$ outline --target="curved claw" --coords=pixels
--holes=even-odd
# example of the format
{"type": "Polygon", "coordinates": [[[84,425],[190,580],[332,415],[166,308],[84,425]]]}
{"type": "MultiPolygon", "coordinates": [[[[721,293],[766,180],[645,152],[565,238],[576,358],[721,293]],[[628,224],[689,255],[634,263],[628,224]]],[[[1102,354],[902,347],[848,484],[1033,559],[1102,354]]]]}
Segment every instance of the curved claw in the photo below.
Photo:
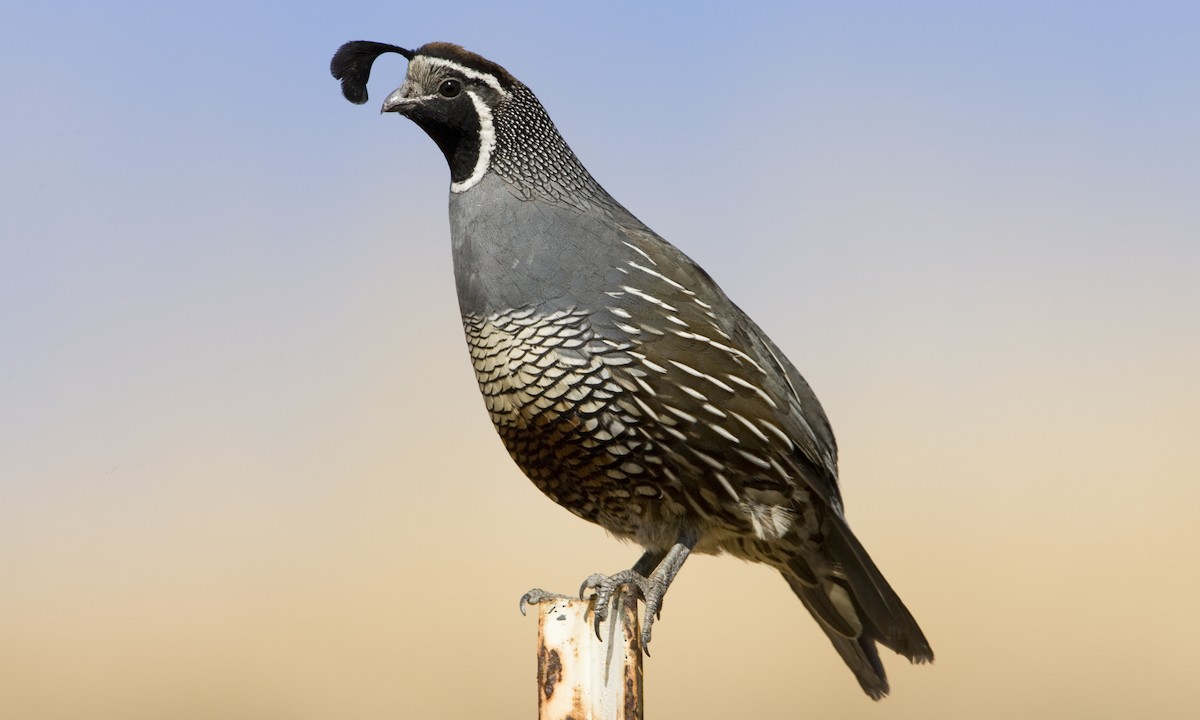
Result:
{"type": "Polygon", "coordinates": [[[590,588],[595,589],[594,602],[595,630],[599,638],[599,624],[608,618],[610,604],[619,588],[625,587],[645,604],[640,637],[643,650],[647,655],[654,620],[660,617],[663,599],[668,588],[697,541],[696,537],[690,534],[684,534],[666,551],[648,550],[631,569],[608,576],[593,574],[584,581],[580,589],[580,598],[590,588]]]}
{"type": "Polygon", "coordinates": [[[539,588],[533,588],[520,597],[519,604],[519,609],[523,617],[526,613],[526,605],[535,605],[550,600],[565,599],[567,596],[561,594],[548,592],[539,588]]]}
{"type": "MultiPolygon", "coordinates": [[[[648,647],[654,621],[661,618],[662,603],[669,581],[657,572],[646,577],[632,568],[608,576],[598,573],[591,574],[580,584],[578,599],[586,599],[587,591],[593,589],[593,629],[597,638],[603,640],[600,627],[609,617],[612,605],[620,595],[620,590],[624,588],[645,604],[640,637],[643,651],[649,657],[648,647]]],[[[550,600],[565,600],[568,596],[535,588],[522,595],[519,601],[519,608],[524,616],[527,605],[533,605],[550,600]]]]}
{"type": "Polygon", "coordinates": [[[648,607],[642,625],[641,640],[643,652],[650,657],[649,648],[649,644],[651,637],[651,631],[654,620],[654,616],[649,611],[648,607]]]}
{"type": "Polygon", "coordinates": [[[595,591],[593,595],[594,604],[593,609],[593,628],[597,639],[602,639],[601,630],[601,624],[608,619],[611,597],[616,587],[611,578],[598,573],[594,573],[584,580],[580,588],[580,598],[583,598],[587,590],[591,589],[595,591]]]}
{"type": "MultiPolygon", "coordinates": [[[[601,632],[601,625],[607,616],[607,610],[601,612],[601,606],[597,605],[593,610],[593,630],[597,639],[602,641],[603,639],[601,632]]],[[[602,606],[606,608],[608,606],[602,606]]]]}
{"type": "Polygon", "coordinates": [[[593,573],[583,580],[579,589],[579,598],[584,600],[586,591],[590,589],[597,590],[597,595],[605,582],[609,580],[609,577],[599,573],[593,573]]]}
{"type": "MultiPolygon", "coordinates": [[[[653,581],[632,570],[625,570],[608,577],[598,573],[591,575],[582,582],[579,595],[582,599],[588,589],[594,590],[593,625],[597,638],[602,639],[600,625],[609,618],[611,605],[619,595],[619,590],[624,587],[638,598],[648,603],[648,611],[650,606],[649,600],[654,599],[653,607],[658,608],[658,601],[655,597],[653,581]]],[[[649,637],[648,632],[643,632],[644,646],[649,637]]]]}

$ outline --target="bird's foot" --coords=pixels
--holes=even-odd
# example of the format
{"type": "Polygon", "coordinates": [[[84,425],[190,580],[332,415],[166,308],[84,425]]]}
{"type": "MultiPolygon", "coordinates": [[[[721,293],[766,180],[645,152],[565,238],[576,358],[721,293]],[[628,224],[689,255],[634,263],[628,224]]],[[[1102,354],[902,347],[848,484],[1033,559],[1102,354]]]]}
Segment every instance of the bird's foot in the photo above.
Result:
{"type": "Polygon", "coordinates": [[[645,612],[642,624],[641,639],[643,651],[648,655],[648,645],[654,620],[660,613],[662,601],[668,585],[667,581],[656,573],[646,577],[632,570],[625,570],[609,576],[597,573],[589,576],[580,587],[580,598],[584,597],[587,590],[594,590],[594,627],[597,637],[600,637],[600,625],[608,618],[612,604],[620,594],[620,590],[623,586],[645,603],[645,612]]]}
{"type": "Polygon", "coordinates": [[[567,599],[572,599],[570,596],[558,593],[554,593],[537,588],[533,588],[520,597],[519,606],[522,615],[526,615],[526,605],[536,605],[543,602],[553,601],[567,599]]]}

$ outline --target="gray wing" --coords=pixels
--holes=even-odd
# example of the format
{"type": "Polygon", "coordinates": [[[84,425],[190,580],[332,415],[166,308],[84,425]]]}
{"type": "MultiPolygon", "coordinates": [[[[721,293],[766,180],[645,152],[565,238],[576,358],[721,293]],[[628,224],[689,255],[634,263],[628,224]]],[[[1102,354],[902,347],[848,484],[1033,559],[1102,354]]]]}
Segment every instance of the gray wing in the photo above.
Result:
{"type": "MultiPolygon", "coordinates": [[[[644,375],[634,378],[644,402],[669,426],[661,439],[701,475],[715,478],[735,502],[750,497],[765,505],[784,503],[798,493],[817,496],[825,506],[840,507],[835,440],[823,409],[805,379],[754,322],[731,301],[707,273],[676,248],[642,226],[622,226],[630,257],[617,270],[624,274],[620,307],[594,314],[593,324],[607,325],[635,340],[633,353],[640,356],[644,375]]],[[[712,493],[712,483],[695,489],[712,493]]]]}

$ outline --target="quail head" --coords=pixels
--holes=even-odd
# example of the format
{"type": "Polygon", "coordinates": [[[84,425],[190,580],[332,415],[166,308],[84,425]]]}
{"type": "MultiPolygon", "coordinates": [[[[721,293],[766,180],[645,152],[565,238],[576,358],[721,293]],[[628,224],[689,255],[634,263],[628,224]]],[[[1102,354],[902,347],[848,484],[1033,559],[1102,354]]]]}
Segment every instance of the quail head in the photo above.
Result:
{"type": "Polygon", "coordinates": [[[347,100],[363,104],[371,66],[380,53],[397,52],[409,60],[406,78],[383,102],[383,111],[408,117],[429,135],[443,153],[450,168],[449,216],[455,278],[468,349],[488,413],[513,460],[542,492],[574,514],[645,548],[631,570],[587,577],[582,591],[595,591],[597,622],[606,615],[615,592],[626,587],[645,601],[642,641],[646,644],[666,590],[690,553],[727,554],[776,568],[822,628],[868,695],[878,700],[889,688],[876,643],[919,663],[933,660],[933,651],[916,622],[846,524],[839,488],[836,444],[824,411],[807,382],[774,343],[734,304],[703,269],[641,222],[605,191],[576,158],[533,93],[502,66],[455,45],[435,41],[413,51],[383,43],[356,41],[341,46],[330,64],[347,100]]]}

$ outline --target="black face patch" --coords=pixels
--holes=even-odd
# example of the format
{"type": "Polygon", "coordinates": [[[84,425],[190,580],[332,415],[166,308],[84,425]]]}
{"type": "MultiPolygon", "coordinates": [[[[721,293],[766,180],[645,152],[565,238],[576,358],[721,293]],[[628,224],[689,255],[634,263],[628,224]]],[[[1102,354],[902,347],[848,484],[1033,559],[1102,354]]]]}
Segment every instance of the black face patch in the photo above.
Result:
{"type": "Polygon", "coordinates": [[[427,44],[414,51],[390,44],[367,41],[351,41],[339,47],[331,61],[331,74],[342,82],[343,95],[351,102],[362,104],[368,100],[367,84],[374,61],[384,53],[395,52],[409,59],[408,82],[417,92],[408,91],[409,102],[394,109],[410,118],[431,137],[445,156],[451,171],[452,182],[456,184],[470,180],[480,168],[480,157],[494,145],[490,115],[484,122],[476,103],[477,98],[490,110],[522,85],[504,68],[456,45],[436,42],[427,44]]]}
{"type": "Polygon", "coordinates": [[[470,94],[462,91],[462,81],[456,78],[443,80],[439,85],[439,93],[412,108],[407,114],[435,143],[443,153],[450,167],[452,183],[460,183],[470,178],[476,167],[482,147],[482,122],[470,94]],[[458,92],[447,98],[441,91],[441,87],[452,80],[459,85],[458,92]]]}

